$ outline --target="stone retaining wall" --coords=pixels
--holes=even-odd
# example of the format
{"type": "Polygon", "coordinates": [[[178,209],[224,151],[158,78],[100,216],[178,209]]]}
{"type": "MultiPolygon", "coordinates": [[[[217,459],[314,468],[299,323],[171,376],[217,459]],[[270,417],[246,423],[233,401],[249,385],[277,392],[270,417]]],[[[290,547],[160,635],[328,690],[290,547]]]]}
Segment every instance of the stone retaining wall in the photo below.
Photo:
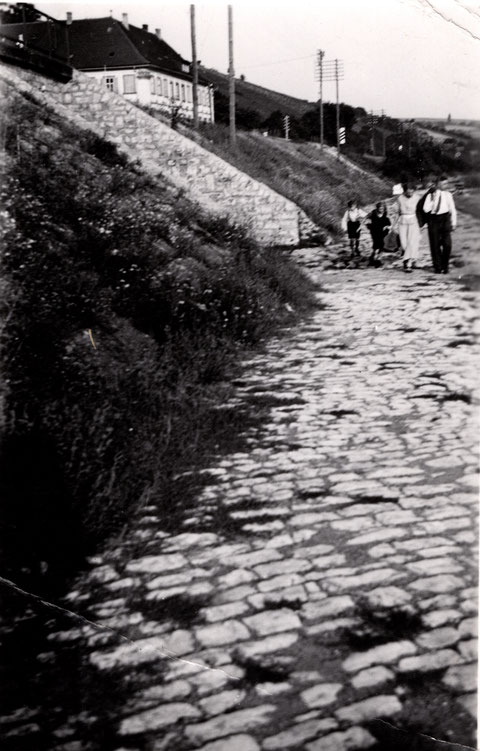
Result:
{"type": "Polygon", "coordinates": [[[188,195],[209,210],[227,216],[236,223],[246,226],[261,245],[297,246],[302,238],[315,231],[316,227],[294,203],[239,170],[125,100],[122,96],[105,90],[98,82],[82,73],[75,71],[72,82],[61,84],[34,73],[1,64],[0,75],[21,90],[28,90],[81,127],[92,130],[107,140],[116,144],[118,149],[133,159],[139,160],[145,170],[152,174],[161,173],[177,186],[185,189],[188,195]]]}

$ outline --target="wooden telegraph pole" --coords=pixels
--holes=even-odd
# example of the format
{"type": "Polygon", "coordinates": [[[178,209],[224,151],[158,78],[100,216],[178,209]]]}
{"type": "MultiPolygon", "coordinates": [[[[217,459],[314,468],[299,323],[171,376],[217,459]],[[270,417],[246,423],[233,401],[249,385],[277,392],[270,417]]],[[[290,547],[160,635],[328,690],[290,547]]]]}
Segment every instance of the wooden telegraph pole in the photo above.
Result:
{"type": "Polygon", "coordinates": [[[233,21],[232,6],[228,4],[228,34],[229,64],[228,72],[229,80],[229,128],[230,146],[233,148],[236,144],[235,104],[235,83],[234,74],[233,51],[233,21]]]}
{"type": "Polygon", "coordinates": [[[192,56],[192,65],[193,85],[192,89],[193,109],[193,126],[196,131],[199,125],[198,106],[198,66],[196,44],[195,17],[195,7],[192,3],[190,6],[191,34],[192,56]]]}
{"type": "Polygon", "coordinates": [[[383,109],[381,111],[381,116],[382,138],[382,155],[385,159],[386,155],[386,140],[385,119],[385,113],[383,109]]]}
{"type": "Polygon", "coordinates": [[[338,59],[335,59],[335,70],[336,92],[336,122],[337,144],[337,157],[340,153],[340,121],[339,98],[339,74],[338,59]]]}
{"type": "Polygon", "coordinates": [[[336,133],[337,157],[340,157],[341,134],[340,133],[340,113],[339,90],[339,81],[343,79],[344,72],[343,67],[343,61],[336,59],[333,61],[326,61],[323,65],[322,74],[325,81],[335,81],[336,89],[336,133]]]}
{"type": "Polygon", "coordinates": [[[319,98],[320,120],[320,144],[321,150],[323,150],[324,140],[324,128],[323,105],[323,59],[326,52],[322,50],[318,50],[317,55],[317,69],[316,71],[319,82],[319,98]]]}

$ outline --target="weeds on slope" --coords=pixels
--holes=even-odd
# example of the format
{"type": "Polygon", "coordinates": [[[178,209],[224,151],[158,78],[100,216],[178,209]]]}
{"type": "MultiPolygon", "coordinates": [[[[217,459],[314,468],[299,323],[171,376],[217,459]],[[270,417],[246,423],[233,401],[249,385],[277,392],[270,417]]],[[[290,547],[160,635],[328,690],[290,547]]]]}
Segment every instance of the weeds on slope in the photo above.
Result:
{"type": "Polygon", "coordinates": [[[228,130],[225,126],[203,124],[201,144],[255,178],[265,183],[300,206],[314,223],[322,229],[335,235],[339,233],[341,217],[345,211],[348,200],[353,199],[364,205],[383,199],[390,194],[390,189],[386,182],[379,178],[355,172],[328,154],[322,152],[317,144],[288,142],[281,139],[267,138],[255,133],[238,132],[237,137],[237,146],[235,150],[231,149],[228,142],[228,130]]]}
{"type": "Polygon", "coordinates": [[[121,526],[142,500],[159,497],[165,510],[170,477],[215,448],[215,439],[208,431],[219,423],[214,407],[229,391],[224,378],[241,350],[262,340],[296,312],[306,311],[313,301],[309,281],[284,255],[259,249],[240,227],[204,213],[162,179],[148,177],[96,136],[78,130],[49,110],[10,92],[4,130],[8,172],[4,193],[2,274],[7,288],[6,322],[2,338],[7,383],[5,432],[2,450],[4,507],[0,524],[5,554],[13,566],[30,570],[43,561],[59,568],[121,526]]]}

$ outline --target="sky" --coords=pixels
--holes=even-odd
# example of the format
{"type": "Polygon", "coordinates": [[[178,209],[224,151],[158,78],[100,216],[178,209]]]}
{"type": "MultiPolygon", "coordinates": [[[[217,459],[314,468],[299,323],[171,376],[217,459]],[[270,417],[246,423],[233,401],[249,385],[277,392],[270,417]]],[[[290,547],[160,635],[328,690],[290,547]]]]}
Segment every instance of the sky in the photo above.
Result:
{"type": "MultiPolygon", "coordinates": [[[[289,0],[232,0],[234,39],[234,70],[237,77],[243,74],[247,81],[287,94],[311,101],[318,101],[318,83],[315,77],[317,50],[325,50],[325,61],[342,60],[344,73],[340,86],[340,100],[354,106],[400,118],[445,118],[480,119],[480,1],[472,0],[289,0]]],[[[118,20],[127,12],[130,23],[139,26],[146,23],[151,31],[160,26],[164,39],[186,59],[191,60],[190,21],[190,3],[183,0],[112,0],[45,2],[34,2],[38,9],[63,20],[68,10],[77,18],[109,16],[111,11],[118,20]]],[[[222,0],[199,0],[195,5],[197,56],[204,65],[226,73],[228,68],[228,26],[227,3],[222,0]]],[[[324,82],[324,101],[335,101],[334,82],[324,82]]]]}

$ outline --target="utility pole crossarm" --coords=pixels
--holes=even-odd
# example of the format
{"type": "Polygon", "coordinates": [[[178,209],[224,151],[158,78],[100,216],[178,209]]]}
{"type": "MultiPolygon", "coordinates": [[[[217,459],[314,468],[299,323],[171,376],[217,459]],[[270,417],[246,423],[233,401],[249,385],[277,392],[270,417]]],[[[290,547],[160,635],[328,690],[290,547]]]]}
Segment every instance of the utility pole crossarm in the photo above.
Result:
{"type": "Polygon", "coordinates": [[[324,61],[324,52],[319,50],[317,54],[318,75],[320,83],[320,108],[321,130],[321,145],[323,149],[323,103],[322,99],[323,93],[322,89],[323,85],[323,81],[335,81],[336,89],[336,127],[337,135],[336,139],[337,145],[337,155],[339,158],[340,152],[340,146],[344,139],[344,135],[340,135],[340,114],[339,91],[339,81],[343,80],[344,72],[343,61],[338,59],[328,61],[324,61]]]}

